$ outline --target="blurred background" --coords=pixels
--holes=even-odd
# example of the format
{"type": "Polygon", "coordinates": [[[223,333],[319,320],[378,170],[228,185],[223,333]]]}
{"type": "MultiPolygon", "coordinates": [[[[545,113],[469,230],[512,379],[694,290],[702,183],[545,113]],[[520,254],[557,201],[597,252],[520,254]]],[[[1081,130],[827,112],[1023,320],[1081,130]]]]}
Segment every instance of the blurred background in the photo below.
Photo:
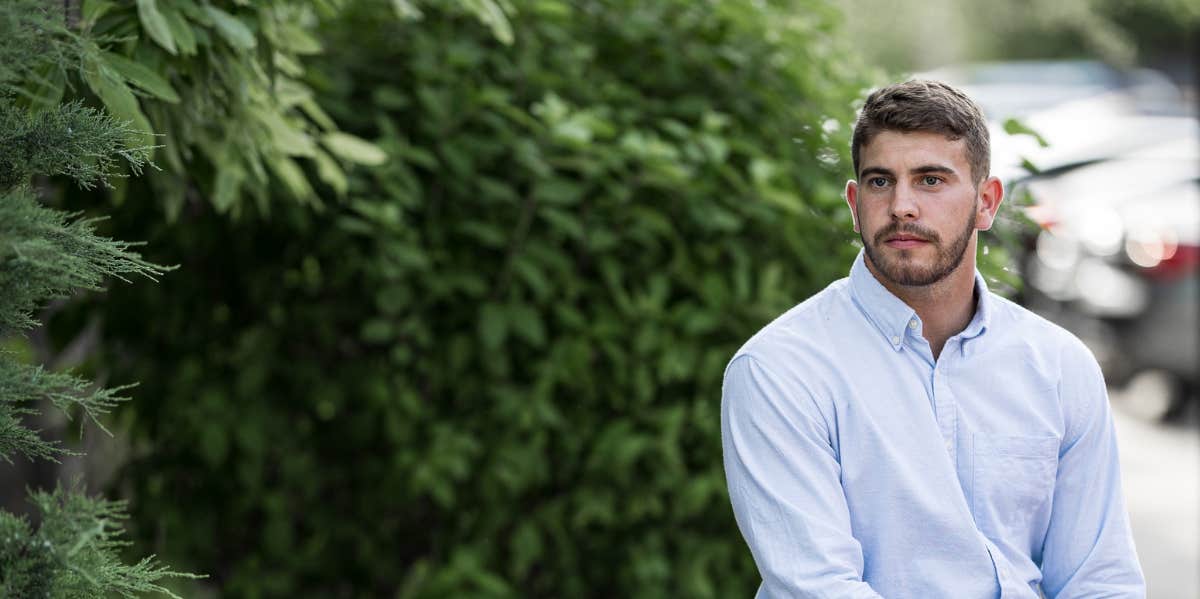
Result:
{"type": "Polygon", "coordinates": [[[1200,4],[1175,0],[955,1],[744,2],[536,0],[267,0],[263,1],[133,0],[40,3],[61,17],[81,58],[27,78],[26,95],[45,105],[78,100],[160,135],[129,140],[154,144],[155,169],[86,190],[57,175],[33,179],[45,206],[96,217],[98,234],[132,242],[149,262],[178,267],[155,282],[139,278],[45,303],[35,314],[42,326],[2,339],[9,356],[124,390],[131,399],[100,420],[112,433],[53,409],[25,418],[30,427],[86,455],[15,461],[0,468],[3,509],[37,518],[23,491],[79,480],[87,492],[128,500],[129,561],[146,554],[209,578],[165,583],[187,597],[749,597],[759,578],[733,521],[721,468],[718,409],[723,365],[744,340],[773,317],[845,273],[858,248],[840,192],[847,177],[850,125],[867,89],[916,74],[960,85],[983,106],[993,126],[993,172],[1004,178],[1010,194],[997,229],[982,239],[980,264],[992,287],[1077,333],[1104,367],[1117,422],[1126,494],[1151,599],[1200,598],[1200,404],[1197,400],[1197,263],[1200,258],[1200,154],[1195,61],[1200,4]]]}

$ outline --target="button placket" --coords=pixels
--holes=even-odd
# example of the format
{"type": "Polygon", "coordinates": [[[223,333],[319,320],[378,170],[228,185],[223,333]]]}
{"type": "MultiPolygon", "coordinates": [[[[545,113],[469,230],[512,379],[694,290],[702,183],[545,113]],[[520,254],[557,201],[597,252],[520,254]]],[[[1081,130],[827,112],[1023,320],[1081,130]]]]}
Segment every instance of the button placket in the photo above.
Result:
{"type": "Polygon", "coordinates": [[[944,372],[943,362],[940,361],[934,369],[934,385],[935,413],[939,430],[948,454],[957,469],[956,432],[956,418],[955,401],[951,390],[947,384],[944,372]]]}

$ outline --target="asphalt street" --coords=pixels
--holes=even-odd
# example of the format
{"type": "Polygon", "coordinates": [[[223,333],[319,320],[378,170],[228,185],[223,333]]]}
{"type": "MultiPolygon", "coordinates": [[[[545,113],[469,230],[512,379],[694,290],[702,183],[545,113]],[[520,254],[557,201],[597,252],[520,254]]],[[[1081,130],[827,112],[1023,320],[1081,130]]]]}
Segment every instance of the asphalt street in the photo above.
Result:
{"type": "Polygon", "coordinates": [[[1150,423],[1133,415],[1120,391],[1114,389],[1112,396],[1115,423],[1121,455],[1123,485],[1138,553],[1147,581],[1147,599],[1200,599],[1200,414],[1195,404],[1183,422],[1167,425],[1150,423]]]}

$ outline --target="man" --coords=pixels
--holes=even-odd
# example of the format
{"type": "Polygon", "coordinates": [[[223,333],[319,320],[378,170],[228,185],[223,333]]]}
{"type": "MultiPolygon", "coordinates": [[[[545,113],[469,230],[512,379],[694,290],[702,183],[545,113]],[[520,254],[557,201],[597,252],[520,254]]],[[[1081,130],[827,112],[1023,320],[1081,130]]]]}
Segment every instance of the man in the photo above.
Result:
{"type": "Polygon", "coordinates": [[[1021,598],[1144,597],[1144,586],[1122,498],[1115,436],[1102,375],[1091,353],[1074,336],[989,291],[975,267],[977,231],[990,229],[1003,197],[1002,182],[988,174],[990,138],[980,109],[960,91],[938,82],[910,81],[871,93],[856,123],[851,147],[856,178],[847,183],[845,196],[864,247],[846,277],[766,325],[737,352],[725,372],[722,406],[722,436],[727,480],[736,518],[763,578],[759,598],[1021,598]]]}

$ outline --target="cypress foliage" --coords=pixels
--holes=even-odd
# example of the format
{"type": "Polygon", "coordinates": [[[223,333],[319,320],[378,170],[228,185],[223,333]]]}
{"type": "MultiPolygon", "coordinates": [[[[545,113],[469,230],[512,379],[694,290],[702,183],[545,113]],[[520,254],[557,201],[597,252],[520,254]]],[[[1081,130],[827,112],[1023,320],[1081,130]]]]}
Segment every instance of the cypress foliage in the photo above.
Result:
{"type": "MultiPolygon", "coordinates": [[[[41,206],[30,183],[33,176],[68,175],[84,188],[107,183],[122,162],[136,172],[146,163],[150,148],[127,145],[134,132],[123,122],[76,102],[63,104],[39,92],[52,75],[79,68],[79,41],[44,10],[44,2],[17,0],[0,4],[0,336],[11,336],[38,325],[32,312],[49,300],[68,297],[80,288],[98,290],[107,277],[145,276],[153,279],[167,270],[142,260],[129,244],[95,235],[95,221],[41,206]]],[[[61,488],[30,494],[38,522],[0,511],[0,598],[92,598],[114,593],[128,598],[154,591],[176,596],[157,583],[164,578],[182,576],[148,557],[130,566],[119,560],[124,505],[61,488]]],[[[88,381],[67,373],[46,372],[40,366],[23,363],[11,350],[0,349],[0,457],[10,463],[13,457],[52,459],[71,452],[25,426],[25,418],[36,414],[43,402],[101,425],[97,419],[126,398],[117,394],[124,388],[95,389],[88,381]]]]}

